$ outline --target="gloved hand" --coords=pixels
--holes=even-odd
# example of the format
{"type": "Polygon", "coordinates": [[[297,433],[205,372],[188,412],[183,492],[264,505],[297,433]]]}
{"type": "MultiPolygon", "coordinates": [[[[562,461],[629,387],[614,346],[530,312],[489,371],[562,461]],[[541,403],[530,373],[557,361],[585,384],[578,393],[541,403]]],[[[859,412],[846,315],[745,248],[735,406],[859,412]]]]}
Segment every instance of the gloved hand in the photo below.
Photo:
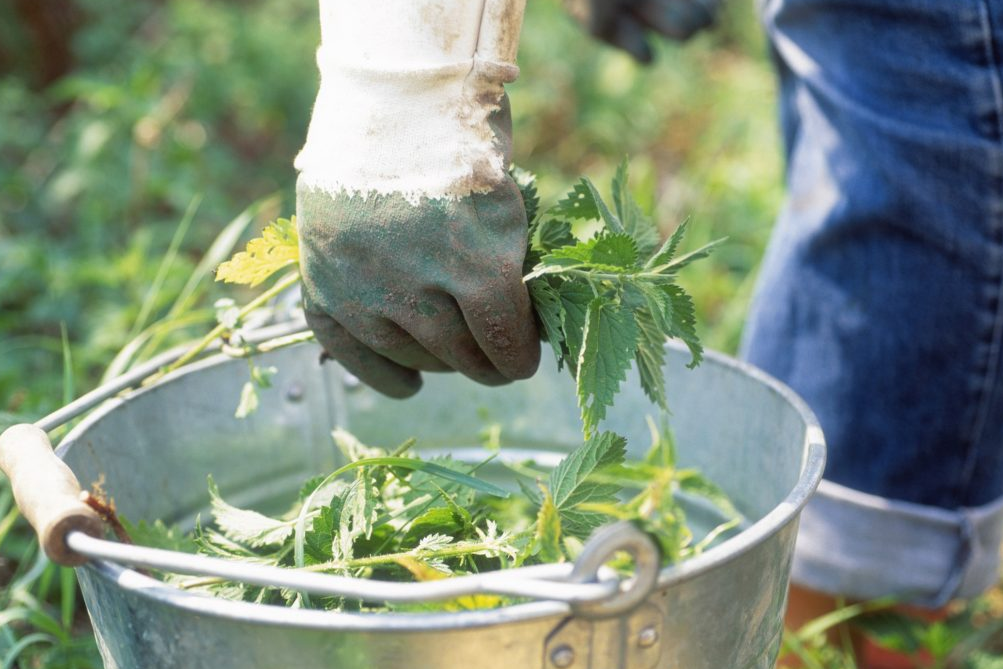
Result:
{"type": "Polygon", "coordinates": [[[713,24],[720,0],[588,0],[585,22],[590,32],[598,38],[631,54],[634,58],[643,63],[650,63],[654,55],[646,38],[646,31],[651,30],[669,38],[682,41],[687,39],[700,30],[713,24]]]}
{"type": "Polygon", "coordinates": [[[520,275],[526,248],[527,223],[520,191],[508,174],[512,121],[502,85],[517,75],[514,59],[524,0],[384,0],[378,4],[348,0],[321,0],[323,44],[318,56],[322,80],[306,145],[298,158],[297,208],[307,322],[328,354],[373,388],[395,397],[408,397],[421,387],[419,371],[459,371],[478,381],[492,385],[530,376],[539,364],[540,346],[528,293],[520,275]]]}

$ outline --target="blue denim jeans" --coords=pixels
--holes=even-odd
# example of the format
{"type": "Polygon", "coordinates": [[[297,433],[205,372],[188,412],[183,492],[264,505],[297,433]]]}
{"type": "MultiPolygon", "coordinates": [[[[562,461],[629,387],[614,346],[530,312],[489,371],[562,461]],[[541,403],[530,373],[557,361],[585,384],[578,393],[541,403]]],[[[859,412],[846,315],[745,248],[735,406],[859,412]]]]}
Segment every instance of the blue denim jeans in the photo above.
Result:
{"type": "Polygon", "coordinates": [[[996,581],[1003,513],[1003,0],[762,0],[762,15],[779,73],[781,122],[786,151],[788,196],[763,264],[743,347],[743,356],[793,387],[816,411],[830,447],[825,482],[804,516],[793,578],[807,587],[863,599],[892,593],[922,604],[937,605],[954,596],[971,596],[996,581]]]}

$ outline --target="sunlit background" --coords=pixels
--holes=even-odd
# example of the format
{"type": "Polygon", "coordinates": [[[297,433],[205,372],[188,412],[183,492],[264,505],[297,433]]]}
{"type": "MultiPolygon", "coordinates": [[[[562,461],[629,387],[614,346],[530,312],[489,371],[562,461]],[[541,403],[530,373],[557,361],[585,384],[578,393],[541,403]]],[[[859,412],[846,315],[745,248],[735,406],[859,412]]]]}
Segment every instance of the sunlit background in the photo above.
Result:
{"type": "MultiPolygon", "coordinates": [[[[319,35],[316,0],[10,0],[0,3],[0,425],[37,418],[98,383],[112,365],[118,371],[164,347],[205,330],[214,318],[211,267],[270,219],[293,213],[293,158],[303,141],[317,82],[314,55],[319,35]]],[[[634,188],[668,234],[683,219],[691,219],[690,248],[725,235],[730,240],[712,259],[689,268],[682,281],[695,296],[705,342],[712,348],[735,351],[759,261],[781,198],[781,156],[774,112],[774,81],[751,0],[731,0],[717,28],[682,46],[659,41],[655,66],[639,68],[628,57],[590,40],[555,0],[530,0],[520,54],[521,78],[509,88],[514,112],[516,163],[538,174],[546,203],[584,174],[605,185],[623,156],[630,156],[634,188]]],[[[44,567],[4,485],[0,484],[0,667],[88,668],[100,666],[71,571],[44,567]]]]}

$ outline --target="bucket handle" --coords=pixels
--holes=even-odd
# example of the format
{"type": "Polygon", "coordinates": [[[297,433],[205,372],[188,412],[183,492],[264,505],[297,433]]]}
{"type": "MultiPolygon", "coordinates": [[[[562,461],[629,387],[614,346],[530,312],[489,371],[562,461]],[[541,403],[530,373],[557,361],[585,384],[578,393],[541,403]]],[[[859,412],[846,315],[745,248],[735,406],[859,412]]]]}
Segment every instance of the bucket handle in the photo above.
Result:
{"type": "Polygon", "coordinates": [[[368,601],[401,603],[433,601],[480,594],[492,594],[568,603],[573,614],[589,618],[603,618],[622,614],[641,604],[656,586],[660,562],[658,549],[650,537],[626,520],[602,527],[592,534],[575,564],[544,564],[426,582],[406,583],[378,581],[239,562],[104,540],[105,526],[98,514],[81,500],[81,485],[69,467],[54,453],[48,435],[36,426],[24,424],[9,428],[0,437],[0,467],[9,478],[17,505],[36,531],[45,553],[56,563],[78,567],[91,559],[188,575],[209,576],[256,585],[287,588],[318,595],[339,596],[368,601]],[[636,562],[634,576],[622,580],[604,564],[618,551],[628,552],[636,562]]]}
{"type": "Polygon", "coordinates": [[[80,485],[74,473],[53,451],[50,440],[44,431],[30,424],[13,425],[0,436],[0,467],[10,480],[12,491],[18,507],[37,533],[40,545],[51,560],[62,565],[77,566],[86,562],[86,557],[70,549],[66,540],[70,532],[79,532],[94,538],[101,538],[104,534],[104,525],[97,513],[82,501],[80,485]]]}

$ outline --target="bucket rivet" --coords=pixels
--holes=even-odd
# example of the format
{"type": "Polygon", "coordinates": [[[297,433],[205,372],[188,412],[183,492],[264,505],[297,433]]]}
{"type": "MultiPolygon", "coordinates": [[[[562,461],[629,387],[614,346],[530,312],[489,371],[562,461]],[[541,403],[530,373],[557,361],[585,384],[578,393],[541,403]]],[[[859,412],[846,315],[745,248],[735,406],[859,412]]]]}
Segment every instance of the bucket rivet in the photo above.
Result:
{"type": "Polygon", "coordinates": [[[658,633],[654,626],[644,627],[639,633],[637,640],[639,648],[649,648],[655,645],[658,641],[658,633]]]}
{"type": "Polygon", "coordinates": [[[553,665],[561,669],[573,666],[575,658],[575,654],[572,648],[567,645],[562,645],[553,651],[550,658],[553,665]]]}
{"type": "Polygon", "coordinates": [[[298,383],[293,383],[287,388],[286,395],[286,399],[290,402],[296,403],[301,402],[305,394],[303,387],[298,383]]]}

